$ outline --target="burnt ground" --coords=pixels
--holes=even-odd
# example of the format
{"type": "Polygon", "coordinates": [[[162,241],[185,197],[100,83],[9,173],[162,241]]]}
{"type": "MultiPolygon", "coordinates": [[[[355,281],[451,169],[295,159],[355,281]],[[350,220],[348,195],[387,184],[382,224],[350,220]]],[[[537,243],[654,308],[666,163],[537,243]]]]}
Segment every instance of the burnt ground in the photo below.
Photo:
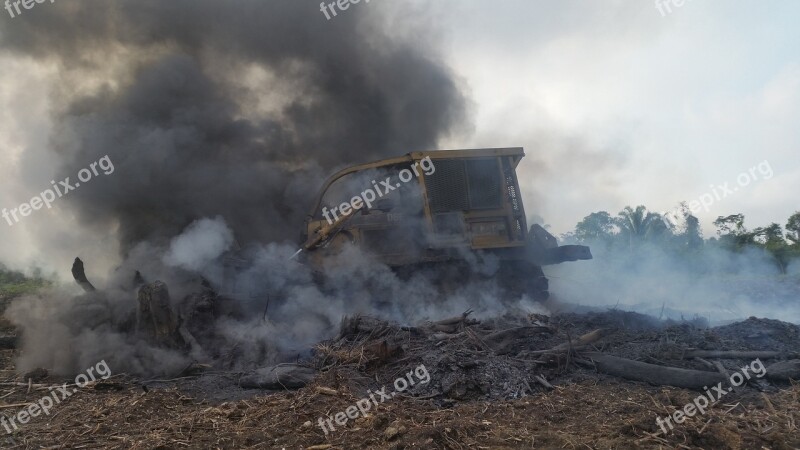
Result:
{"type": "MultiPolygon", "coordinates": [[[[479,322],[467,319],[448,324],[397,325],[366,317],[345,319],[340,336],[317,346],[313,358],[302,363],[319,371],[310,384],[296,390],[268,391],[237,387],[244,374],[214,371],[170,380],[142,380],[120,374],[81,389],[63,403],[53,407],[49,416],[37,416],[11,434],[3,433],[0,444],[4,448],[106,448],[131,449],[222,448],[310,449],[407,448],[489,449],[536,448],[800,448],[800,384],[761,377],[724,397],[703,415],[694,416],[664,435],[655,421],[690,403],[701,392],[638,382],[603,374],[582,353],[591,350],[655,364],[712,371],[701,361],[681,357],[685,349],[726,350],[775,350],[788,357],[800,347],[800,327],[779,321],[755,318],[711,329],[700,322],[660,322],[647,316],[614,310],[584,314],[563,314],[551,317],[518,313],[479,322]],[[391,393],[394,380],[424,364],[431,381],[417,384],[326,436],[318,424],[319,417],[334,416],[385,385],[391,393]],[[558,352],[542,352],[597,329],[609,330],[589,348],[558,352]],[[497,335],[497,330],[516,330],[497,335]]],[[[71,380],[53,376],[29,382],[13,368],[14,350],[3,350],[0,356],[0,414],[8,417],[50,392],[48,388],[71,380]]],[[[719,360],[732,373],[750,360],[719,360]]],[[[0,329],[6,336],[15,330],[4,321],[0,329]]]]}

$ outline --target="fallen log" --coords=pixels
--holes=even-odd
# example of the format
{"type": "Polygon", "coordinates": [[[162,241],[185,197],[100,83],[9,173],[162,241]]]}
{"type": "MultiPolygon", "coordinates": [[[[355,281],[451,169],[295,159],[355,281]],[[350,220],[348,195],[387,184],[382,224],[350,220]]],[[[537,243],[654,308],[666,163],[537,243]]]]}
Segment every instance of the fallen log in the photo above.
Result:
{"type": "Polygon", "coordinates": [[[564,350],[568,349],[572,347],[589,345],[601,339],[606,336],[611,334],[614,330],[601,328],[588,333],[583,335],[574,341],[567,342],[553,348],[560,350],[564,350]]]}
{"type": "Polygon", "coordinates": [[[594,352],[583,354],[593,360],[599,372],[630,380],[646,382],[655,385],[665,385],[699,390],[705,387],[713,386],[720,382],[724,382],[728,378],[724,375],[716,372],[709,372],[656,365],[594,352]]]}
{"type": "Polygon", "coordinates": [[[526,326],[520,327],[512,328],[492,333],[482,337],[482,341],[494,350],[498,354],[508,353],[513,345],[517,342],[521,340],[529,339],[541,333],[553,333],[552,329],[548,327],[538,326],[526,326]]]}
{"type": "Polygon", "coordinates": [[[439,321],[433,322],[433,324],[444,325],[453,325],[462,323],[473,311],[470,309],[463,313],[459,316],[451,318],[445,319],[439,321]]]}
{"type": "Polygon", "coordinates": [[[555,389],[553,385],[548,382],[543,376],[535,375],[534,375],[533,379],[543,386],[548,389],[555,389]]]}
{"type": "Polygon", "coordinates": [[[683,359],[700,358],[734,359],[748,359],[752,360],[759,359],[773,359],[781,356],[783,353],[776,351],[741,351],[719,350],[706,350],[688,349],[683,354],[683,359]]]}
{"type": "Polygon", "coordinates": [[[466,318],[473,312],[471,309],[466,311],[459,316],[438,321],[431,323],[430,328],[432,331],[448,333],[454,333],[460,330],[464,324],[469,324],[466,318]]]}
{"type": "Polygon", "coordinates": [[[601,328],[585,334],[574,340],[563,343],[549,349],[545,350],[531,351],[525,353],[527,354],[541,354],[562,352],[564,351],[582,349],[606,336],[610,335],[614,330],[601,328]]]}
{"type": "Polygon", "coordinates": [[[78,284],[87,292],[93,292],[97,289],[90,283],[85,274],[84,268],[84,264],[80,258],[76,257],[73,263],[71,270],[73,277],[78,284]]]}
{"type": "Polygon", "coordinates": [[[771,379],[784,381],[795,380],[800,380],[800,359],[795,359],[793,360],[781,361],[771,365],[766,368],[766,376],[771,379]]]}
{"type": "Polygon", "coordinates": [[[450,340],[454,339],[461,338],[465,335],[464,331],[459,333],[454,334],[442,333],[435,333],[431,335],[431,338],[438,341],[450,340]]]}
{"type": "Polygon", "coordinates": [[[192,362],[181,371],[175,378],[180,378],[193,376],[202,374],[205,371],[212,368],[212,366],[208,364],[204,364],[192,362]]]}

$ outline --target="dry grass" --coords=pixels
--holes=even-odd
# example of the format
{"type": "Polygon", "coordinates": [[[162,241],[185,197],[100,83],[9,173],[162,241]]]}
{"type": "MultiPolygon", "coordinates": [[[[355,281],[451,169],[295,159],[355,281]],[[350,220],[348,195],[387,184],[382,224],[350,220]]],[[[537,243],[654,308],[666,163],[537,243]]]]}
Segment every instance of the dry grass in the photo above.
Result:
{"type": "MultiPolygon", "coordinates": [[[[0,436],[0,447],[18,449],[98,449],[309,449],[320,450],[355,449],[510,449],[524,448],[613,449],[621,448],[686,449],[800,449],[800,385],[794,383],[782,390],[761,393],[752,388],[728,395],[704,414],[690,418],[665,435],[655,422],[690,403],[700,393],[676,388],[659,388],[589,373],[577,373],[550,391],[533,394],[514,401],[450,401],[437,395],[435,400],[398,396],[326,436],[318,424],[318,418],[329,418],[355,404],[359,397],[352,388],[355,376],[366,376],[363,367],[380,366],[389,380],[393,365],[408,366],[407,358],[393,360],[392,332],[378,327],[379,333],[357,333],[357,338],[339,345],[319,344],[316,349],[326,370],[308,386],[297,391],[258,395],[243,400],[215,403],[188,394],[171,381],[145,392],[135,380],[118,375],[108,382],[81,389],[65,403],[55,406],[49,416],[35,418],[11,435],[0,436]]],[[[10,350],[0,352],[0,414],[11,416],[22,408],[16,405],[38,401],[55,381],[28,384],[15,375],[10,350]]],[[[424,343],[408,340],[409,354],[417,354],[424,343]]]]}
{"type": "MultiPolygon", "coordinates": [[[[213,404],[190,397],[173,388],[144,391],[127,382],[123,391],[82,389],[65,403],[54,407],[49,417],[37,417],[3,442],[3,448],[76,448],[149,449],[198,448],[328,448],[332,449],[385,448],[511,449],[516,448],[797,448],[800,444],[797,424],[800,419],[800,388],[796,385],[780,392],[741,398],[732,403],[724,402],[713,407],[705,415],[690,419],[665,436],[654,421],[689,402],[698,393],[672,388],[658,389],[643,385],[617,382],[586,382],[558,387],[552,392],[508,402],[473,402],[442,408],[431,401],[399,397],[381,405],[368,416],[338,429],[326,437],[317,424],[318,417],[330,416],[354,404],[357,398],[348,392],[345,379],[332,372],[318,379],[316,384],[294,392],[259,396],[241,401],[213,404]],[[321,392],[320,385],[337,389],[337,394],[321,392]]],[[[21,386],[2,386],[5,404],[34,401],[42,396],[42,391],[21,386]]],[[[17,409],[0,410],[6,414],[17,409]]]]}

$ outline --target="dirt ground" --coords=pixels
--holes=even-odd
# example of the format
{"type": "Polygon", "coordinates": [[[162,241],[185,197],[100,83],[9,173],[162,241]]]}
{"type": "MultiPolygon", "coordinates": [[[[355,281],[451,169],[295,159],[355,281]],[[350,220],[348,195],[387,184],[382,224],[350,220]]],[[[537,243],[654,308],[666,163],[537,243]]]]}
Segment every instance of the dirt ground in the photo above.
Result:
{"type": "MultiPolygon", "coordinates": [[[[326,435],[317,421],[337,415],[365,396],[365,387],[390,386],[397,375],[393,367],[413,367],[417,362],[412,351],[390,358],[363,360],[350,364],[330,360],[332,355],[342,355],[342,341],[350,346],[348,352],[365,346],[364,340],[345,338],[325,344],[327,369],[314,378],[312,383],[300,389],[272,392],[237,388],[238,374],[211,371],[174,380],[141,380],[119,374],[79,389],[68,399],[7,433],[3,430],[0,447],[18,449],[100,449],[246,449],[468,449],[566,448],[609,449],[613,448],[800,449],[800,384],[760,385],[729,394],[703,415],[697,415],[664,434],[655,422],[690,402],[699,392],[669,387],[657,387],[599,374],[591,368],[542,372],[555,385],[553,390],[538,385],[521,392],[482,387],[460,391],[438,379],[471,371],[448,371],[448,365],[465,366],[464,360],[472,358],[477,366],[485,365],[478,347],[444,348],[443,355],[452,354],[452,359],[424,360],[431,373],[428,395],[398,395],[372,409],[367,416],[352,420],[326,435]],[[452,392],[467,393],[456,401],[452,392]],[[354,384],[354,374],[365,378],[354,384]]],[[[663,334],[677,336],[676,330],[685,329],[682,340],[731,346],[731,339],[741,337],[762,348],[768,336],[777,349],[796,341],[796,329],[780,322],[754,319],[705,332],[685,324],[656,331],[630,323],[600,348],[633,357],[646,354],[663,334]],[[641,345],[632,345],[637,335],[641,345]]],[[[3,350],[0,359],[0,414],[7,418],[48,394],[53,386],[74,381],[52,376],[30,382],[15,371],[12,358],[17,350],[3,350]]],[[[610,315],[566,316],[560,319],[576,334],[585,329],[633,317],[623,313],[610,315]]],[[[519,367],[520,351],[491,358],[491,370],[519,367]]],[[[541,338],[545,348],[562,339],[558,334],[541,338]]],[[[0,329],[6,336],[15,330],[4,321],[0,329]]],[[[381,335],[385,338],[398,331],[388,326],[381,335]]]]}

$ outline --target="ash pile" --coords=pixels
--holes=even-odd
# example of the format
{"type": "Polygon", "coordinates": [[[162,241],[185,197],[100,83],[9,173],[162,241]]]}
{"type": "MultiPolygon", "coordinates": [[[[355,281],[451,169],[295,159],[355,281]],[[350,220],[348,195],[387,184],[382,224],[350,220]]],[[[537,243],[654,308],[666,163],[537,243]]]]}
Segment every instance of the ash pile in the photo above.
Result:
{"type": "Polygon", "coordinates": [[[722,384],[728,387],[730,377],[758,360],[756,373],[750,370],[737,393],[777,390],[791,379],[800,379],[800,356],[797,351],[800,340],[800,327],[775,320],[752,318],[728,325],[710,328],[703,320],[681,321],[663,321],[636,313],[612,310],[601,312],[549,316],[538,314],[508,314],[502,317],[481,321],[470,318],[470,310],[459,317],[413,326],[403,326],[371,317],[359,316],[344,318],[338,338],[317,344],[314,357],[304,368],[320,372],[315,384],[337,389],[345,388],[362,396],[404,376],[409,370],[424,364],[431,382],[409,386],[403,395],[433,400],[443,406],[461,401],[510,400],[537,394],[559,385],[610,378],[700,390],[722,384]]]}

